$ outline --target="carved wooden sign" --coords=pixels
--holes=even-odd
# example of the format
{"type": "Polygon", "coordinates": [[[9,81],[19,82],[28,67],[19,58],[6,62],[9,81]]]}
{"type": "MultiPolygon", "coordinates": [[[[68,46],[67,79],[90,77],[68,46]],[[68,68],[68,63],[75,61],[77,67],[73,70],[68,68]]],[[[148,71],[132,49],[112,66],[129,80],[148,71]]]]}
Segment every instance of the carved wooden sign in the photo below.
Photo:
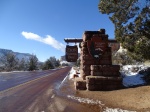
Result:
{"type": "Polygon", "coordinates": [[[78,58],[78,48],[75,44],[75,46],[71,46],[67,45],[66,48],[66,61],[71,62],[76,62],[78,58]]]}
{"type": "Polygon", "coordinates": [[[87,41],[88,49],[88,50],[90,54],[93,58],[100,59],[103,54],[106,50],[108,46],[108,40],[106,40],[108,39],[104,40],[103,39],[99,37],[96,37],[92,38],[93,39],[87,41]]]}

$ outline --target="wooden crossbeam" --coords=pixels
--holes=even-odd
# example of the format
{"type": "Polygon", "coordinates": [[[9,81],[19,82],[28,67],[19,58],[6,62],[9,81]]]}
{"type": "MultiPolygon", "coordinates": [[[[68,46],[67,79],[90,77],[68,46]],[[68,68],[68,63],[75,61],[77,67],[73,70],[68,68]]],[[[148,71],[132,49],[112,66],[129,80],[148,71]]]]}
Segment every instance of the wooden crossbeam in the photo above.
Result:
{"type": "MultiPolygon", "coordinates": [[[[73,39],[69,38],[68,39],[64,39],[65,42],[68,43],[79,43],[83,41],[83,39],[78,39],[80,38],[76,39],[72,38],[73,39]]],[[[109,39],[108,42],[111,43],[119,43],[114,39],[109,39]]]]}
{"type": "Polygon", "coordinates": [[[67,43],[79,43],[83,41],[82,39],[74,39],[68,38],[70,39],[65,39],[63,40],[67,43]]]}

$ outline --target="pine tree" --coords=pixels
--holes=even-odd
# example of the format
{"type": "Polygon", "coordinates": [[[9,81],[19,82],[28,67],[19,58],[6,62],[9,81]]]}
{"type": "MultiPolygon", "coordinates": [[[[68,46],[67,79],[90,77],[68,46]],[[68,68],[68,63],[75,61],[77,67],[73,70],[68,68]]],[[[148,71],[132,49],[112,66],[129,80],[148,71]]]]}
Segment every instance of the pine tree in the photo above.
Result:
{"type": "Polygon", "coordinates": [[[55,66],[58,67],[60,66],[60,61],[58,60],[60,59],[56,60],[56,62],[55,66]]]}
{"type": "Polygon", "coordinates": [[[4,69],[7,71],[17,70],[18,60],[14,54],[12,53],[7,53],[7,54],[3,56],[3,60],[5,67],[4,69]]]}
{"type": "Polygon", "coordinates": [[[53,69],[54,67],[50,59],[47,59],[44,64],[43,66],[43,70],[53,69]]]}
{"type": "Polygon", "coordinates": [[[121,43],[122,43],[122,47],[128,50],[128,54],[134,59],[141,61],[150,60],[150,18],[150,0],[101,0],[98,7],[99,7],[100,12],[104,14],[108,14],[110,19],[113,23],[115,27],[115,36],[117,40],[121,43]]]}
{"type": "Polygon", "coordinates": [[[59,61],[55,59],[57,58],[53,57],[55,56],[49,58],[49,59],[51,62],[54,68],[59,66],[59,61]]]}
{"type": "Polygon", "coordinates": [[[35,70],[37,69],[38,61],[38,57],[37,59],[36,55],[32,55],[29,60],[29,69],[30,71],[35,70]]]}
{"type": "Polygon", "coordinates": [[[27,70],[26,63],[27,63],[23,57],[19,63],[19,65],[18,69],[21,70],[27,70]]]}

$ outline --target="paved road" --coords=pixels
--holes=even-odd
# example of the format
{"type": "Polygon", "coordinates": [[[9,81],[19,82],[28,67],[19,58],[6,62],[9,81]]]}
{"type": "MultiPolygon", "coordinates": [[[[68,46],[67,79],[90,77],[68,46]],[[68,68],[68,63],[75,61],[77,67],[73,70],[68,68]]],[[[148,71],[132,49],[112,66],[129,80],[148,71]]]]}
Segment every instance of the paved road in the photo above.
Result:
{"type": "MultiPolygon", "coordinates": [[[[9,88],[16,86],[20,84],[22,84],[28,81],[41,77],[45,76],[50,75],[55,72],[59,70],[60,69],[54,69],[52,70],[38,71],[34,71],[28,72],[30,71],[20,72],[12,72],[4,73],[0,73],[0,91],[2,91],[9,88]]],[[[59,68],[61,69],[63,68],[59,68]]]]}
{"type": "MultiPolygon", "coordinates": [[[[39,76],[42,78],[35,79],[31,81],[32,78],[30,74],[26,77],[18,77],[14,78],[15,76],[10,78],[10,76],[7,81],[6,79],[6,84],[10,84],[10,82],[9,82],[10,80],[13,86],[20,83],[21,84],[5,90],[0,92],[0,112],[41,112],[45,110],[49,107],[52,98],[53,99],[55,96],[54,91],[58,85],[60,85],[62,81],[66,76],[70,70],[70,67],[66,67],[58,70],[41,72],[33,73],[35,72],[28,73],[35,75],[32,77],[39,77],[39,76]],[[22,84],[21,83],[27,81],[28,79],[28,82],[22,84]],[[41,75],[45,75],[46,76],[42,77],[40,76],[41,75]],[[36,75],[39,74],[40,74],[40,75],[36,75]],[[18,80],[20,79],[21,81],[18,80]],[[26,80],[23,80],[24,79],[26,80]]],[[[22,73],[25,74],[29,74],[27,73],[22,73]]],[[[10,74],[8,75],[8,74],[6,75],[11,76],[10,74]]],[[[1,89],[3,85],[1,85],[1,89]]]]}

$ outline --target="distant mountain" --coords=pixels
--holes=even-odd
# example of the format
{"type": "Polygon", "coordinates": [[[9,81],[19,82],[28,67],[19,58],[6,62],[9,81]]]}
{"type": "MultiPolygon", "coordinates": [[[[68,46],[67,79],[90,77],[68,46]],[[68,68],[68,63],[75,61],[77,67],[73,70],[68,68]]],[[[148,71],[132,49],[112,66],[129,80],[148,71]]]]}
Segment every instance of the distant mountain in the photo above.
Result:
{"type": "Polygon", "coordinates": [[[5,49],[1,49],[0,47],[0,58],[4,56],[9,53],[13,53],[20,61],[23,57],[27,62],[28,59],[29,61],[29,59],[32,55],[28,53],[23,53],[15,52],[11,50],[5,49]]]}

